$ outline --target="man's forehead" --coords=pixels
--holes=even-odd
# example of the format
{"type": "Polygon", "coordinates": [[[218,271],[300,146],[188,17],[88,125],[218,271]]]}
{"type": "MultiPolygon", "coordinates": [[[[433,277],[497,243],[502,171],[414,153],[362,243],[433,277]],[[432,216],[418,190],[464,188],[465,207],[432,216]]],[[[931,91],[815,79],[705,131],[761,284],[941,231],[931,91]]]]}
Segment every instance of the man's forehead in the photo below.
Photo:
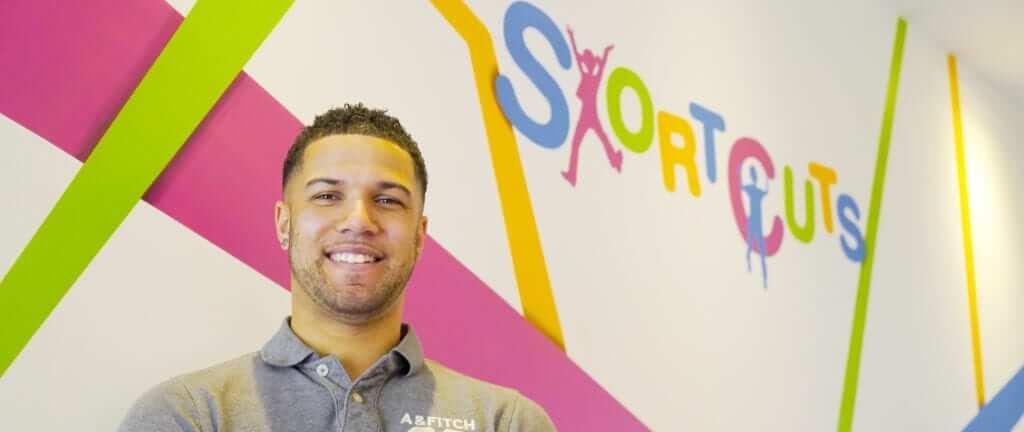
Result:
{"type": "Polygon", "coordinates": [[[394,158],[411,163],[411,156],[397,144],[389,140],[374,136],[355,134],[334,134],[317,139],[310,143],[305,152],[304,158],[308,161],[313,159],[332,158],[352,158],[385,159],[394,158]]]}
{"type": "Polygon", "coordinates": [[[414,175],[413,159],[408,152],[389,140],[367,135],[329,135],[311,142],[304,152],[302,157],[304,165],[328,167],[334,165],[378,165],[409,175],[414,175]]]}
{"type": "Polygon", "coordinates": [[[312,142],[306,149],[303,155],[303,177],[308,178],[326,175],[332,172],[345,173],[375,174],[390,177],[392,181],[413,182],[415,177],[414,163],[410,155],[395,143],[381,138],[363,135],[347,135],[331,135],[312,142]]]}

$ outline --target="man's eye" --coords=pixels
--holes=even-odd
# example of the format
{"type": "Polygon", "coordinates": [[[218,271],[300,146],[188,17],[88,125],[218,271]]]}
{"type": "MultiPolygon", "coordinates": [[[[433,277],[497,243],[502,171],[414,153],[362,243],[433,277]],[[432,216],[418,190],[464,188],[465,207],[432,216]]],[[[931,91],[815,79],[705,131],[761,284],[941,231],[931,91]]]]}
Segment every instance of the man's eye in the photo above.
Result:
{"type": "Polygon", "coordinates": [[[378,197],[375,201],[379,204],[386,207],[399,207],[405,205],[400,201],[390,197],[378,197]]]}
{"type": "Polygon", "coordinates": [[[315,200],[337,200],[338,198],[337,194],[331,193],[319,193],[312,198],[315,200]]]}

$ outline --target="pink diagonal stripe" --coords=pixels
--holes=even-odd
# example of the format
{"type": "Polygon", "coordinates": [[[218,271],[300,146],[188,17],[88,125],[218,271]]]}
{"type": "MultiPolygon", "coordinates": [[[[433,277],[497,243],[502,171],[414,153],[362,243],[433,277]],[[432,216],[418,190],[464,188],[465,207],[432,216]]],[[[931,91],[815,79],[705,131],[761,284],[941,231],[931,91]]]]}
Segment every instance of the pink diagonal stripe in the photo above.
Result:
{"type": "MultiPolygon", "coordinates": [[[[183,18],[164,1],[100,2],[62,2],[18,0],[6,4],[0,17],[0,112],[82,161],[84,160],[183,18]]],[[[272,205],[279,198],[281,160],[302,124],[244,72],[234,83],[144,198],[156,207],[283,287],[288,287],[288,263],[273,239],[272,205]]],[[[415,325],[430,356],[454,368],[480,378],[516,388],[545,406],[562,430],[646,430],[637,419],[439,244],[430,238],[408,289],[407,316],[415,325]]]]}

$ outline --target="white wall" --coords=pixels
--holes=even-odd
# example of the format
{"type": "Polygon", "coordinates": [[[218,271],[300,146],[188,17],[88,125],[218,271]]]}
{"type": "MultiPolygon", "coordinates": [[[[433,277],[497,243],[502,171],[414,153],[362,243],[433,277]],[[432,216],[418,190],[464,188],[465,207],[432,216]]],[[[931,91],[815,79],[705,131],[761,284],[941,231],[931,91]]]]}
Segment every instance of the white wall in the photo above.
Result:
{"type": "Polygon", "coordinates": [[[1021,367],[1021,360],[1024,356],[1024,339],[1019,334],[1024,325],[1024,316],[1018,312],[1024,304],[1024,269],[1018,264],[1024,261],[1024,231],[1019,222],[1024,214],[1024,178],[1021,168],[1024,161],[1024,101],[984,81],[967,69],[961,75],[964,132],[977,279],[981,338],[984,358],[986,395],[994,395],[1021,367]]]}
{"type": "MultiPolygon", "coordinates": [[[[782,167],[794,167],[798,219],[803,219],[802,185],[810,161],[828,164],[840,174],[832,196],[847,192],[857,200],[865,230],[897,15],[879,6],[798,1],[775,5],[750,0],[616,3],[536,2],[561,28],[572,25],[581,49],[615,44],[605,76],[620,65],[639,73],[650,91],[655,107],[690,119],[698,136],[703,195],[690,197],[680,169],[676,192],[663,188],[657,140],[643,155],[626,151],[621,175],[610,169],[593,134],[583,142],[577,187],[572,188],[559,175],[569,161],[569,145],[545,150],[518,133],[519,147],[570,356],[653,430],[828,430],[837,424],[859,268],[840,250],[838,221],[834,233],[825,233],[817,194],[815,239],[804,245],[787,232],[780,253],[768,259],[768,290],[761,288],[760,263],[746,273],[745,248],[730,211],[726,163],[733,140],[755,136],[771,154],[777,170],[764,209],[783,218],[782,167]],[[718,182],[707,182],[700,128],[687,111],[691,101],[713,108],[726,118],[726,131],[718,136],[718,182]]],[[[0,382],[0,417],[23,430],[112,429],[136,394],[167,377],[259,348],[287,311],[287,293],[146,203],[140,203],[0,382]]],[[[432,181],[428,204],[431,234],[516,309],[520,305],[465,43],[429,3],[337,2],[298,1],[245,68],[248,73],[305,123],[326,107],[357,100],[391,109],[423,145],[432,181]]],[[[917,30],[910,20],[879,229],[854,427],[858,430],[946,430],[962,428],[976,413],[962,238],[945,52],[917,30]]],[[[1024,363],[1022,268],[1024,231],[1016,222],[1024,216],[1024,179],[1021,175],[1024,103],[1006,96],[962,64],[960,72],[987,397],[991,398],[1024,363]]],[[[0,136],[11,156],[0,161],[0,202],[17,203],[0,224],[0,267],[5,273],[81,164],[5,117],[0,122],[0,136]]],[[[545,119],[547,106],[509,56],[502,37],[505,2],[474,2],[470,5],[490,30],[502,71],[510,77],[528,113],[545,119]]],[[[544,39],[529,33],[528,45],[557,80],[569,102],[571,127],[576,121],[578,70],[559,70],[544,39]]],[[[598,101],[604,127],[620,149],[607,118],[603,86],[598,101]]],[[[624,101],[627,124],[639,123],[637,102],[624,101]]],[[[187,12],[190,1],[175,1],[177,10],[187,12]]]]}

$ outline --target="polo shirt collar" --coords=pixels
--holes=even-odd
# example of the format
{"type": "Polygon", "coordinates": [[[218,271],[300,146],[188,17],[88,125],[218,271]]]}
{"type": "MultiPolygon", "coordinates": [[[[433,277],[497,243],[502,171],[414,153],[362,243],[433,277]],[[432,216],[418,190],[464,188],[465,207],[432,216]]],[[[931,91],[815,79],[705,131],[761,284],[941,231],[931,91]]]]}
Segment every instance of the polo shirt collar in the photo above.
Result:
{"type": "MultiPolygon", "coordinates": [[[[311,356],[315,358],[319,356],[297,337],[290,326],[290,317],[284,319],[278,330],[264,346],[260,353],[262,360],[268,364],[280,367],[291,367],[301,363],[311,356]]],[[[401,340],[397,346],[391,350],[391,355],[401,360],[404,376],[411,376],[420,370],[424,363],[423,351],[420,342],[413,329],[408,324],[403,324],[401,340]]]]}
{"type": "Polygon", "coordinates": [[[269,341],[265,344],[260,353],[263,361],[271,365],[281,367],[289,367],[294,366],[302,362],[311,355],[315,357],[315,353],[296,336],[290,327],[290,317],[284,319],[278,330],[269,341]]]}
{"type": "Polygon", "coordinates": [[[424,363],[423,351],[420,342],[413,329],[407,324],[402,324],[402,337],[399,343],[392,351],[395,356],[404,360],[405,365],[404,375],[409,376],[413,375],[421,369],[424,363]]]}

